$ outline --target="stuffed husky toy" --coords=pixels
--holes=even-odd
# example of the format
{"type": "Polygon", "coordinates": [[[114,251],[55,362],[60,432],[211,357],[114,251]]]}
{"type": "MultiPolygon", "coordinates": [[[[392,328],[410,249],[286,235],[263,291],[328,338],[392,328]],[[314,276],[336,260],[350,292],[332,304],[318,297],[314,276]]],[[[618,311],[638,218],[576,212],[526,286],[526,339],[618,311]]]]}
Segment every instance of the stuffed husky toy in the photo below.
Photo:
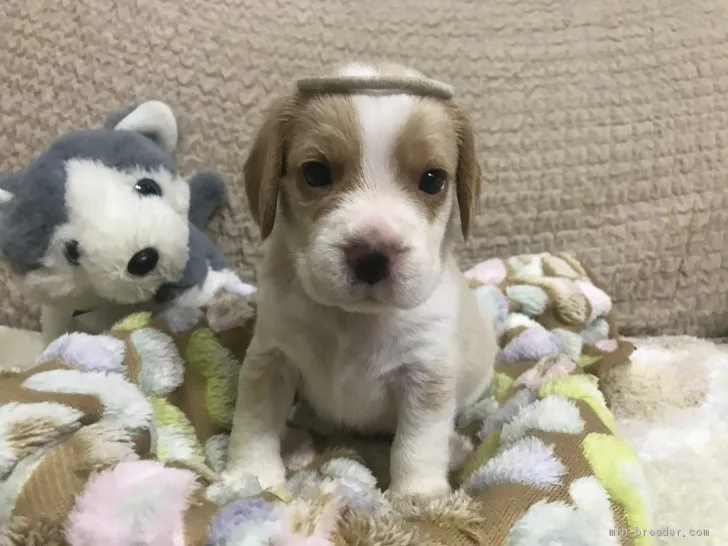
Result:
{"type": "MultiPolygon", "coordinates": [[[[75,313],[117,308],[118,315],[143,306],[162,309],[176,303],[187,306],[203,305],[218,289],[241,284],[225,258],[201,231],[215,211],[227,201],[227,191],[222,180],[214,173],[198,173],[188,182],[178,173],[173,155],[180,139],[178,120],[168,105],[159,101],[148,101],[111,114],[103,128],[64,135],[20,172],[0,176],[0,255],[20,278],[27,295],[41,304],[41,324],[47,342],[68,331],[75,313]]],[[[99,330],[109,325],[97,324],[99,330]]]]}

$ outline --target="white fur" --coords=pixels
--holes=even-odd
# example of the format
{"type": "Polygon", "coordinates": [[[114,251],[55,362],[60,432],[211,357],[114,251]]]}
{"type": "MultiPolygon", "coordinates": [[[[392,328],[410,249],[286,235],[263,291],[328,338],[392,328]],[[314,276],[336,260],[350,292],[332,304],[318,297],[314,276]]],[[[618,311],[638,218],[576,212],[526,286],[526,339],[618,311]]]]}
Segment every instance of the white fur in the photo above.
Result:
{"type": "Polygon", "coordinates": [[[142,133],[151,132],[159,139],[162,146],[171,152],[175,150],[177,146],[179,138],[179,131],[176,119],[170,107],[166,104],[160,101],[148,101],[141,104],[134,110],[122,119],[115,127],[116,130],[128,130],[142,133]]]}
{"type": "MultiPolygon", "coordinates": [[[[175,301],[176,306],[197,308],[208,303],[219,290],[231,288],[234,293],[240,293],[245,291],[245,289],[236,273],[230,269],[218,270],[220,271],[209,269],[206,277],[202,285],[193,287],[175,301]]],[[[245,295],[250,295],[253,290],[245,295]]]]}
{"type": "Polygon", "coordinates": [[[617,529],[612,511],[610,498],[608,494],[595,476],[587,476],[573,481],[569,488],[570,496],[583,519],[587,520],[598,536],[604,537],[604,546],[617,546],[618,540],[610,536],[610,532],[617,529]]]}
{"type": "MultiPolygon", "coordinates": [[[[374,77],[376,77],[382,73],[376,66],[360,63],[353,62],[346,65],[339,70],[339,75],[348,78],[355,78],[368,79],[374,77]]],[[[402,76],[415,77],[419,77],[422,75],[418,71],[405,67],[398,67],[402,73],[402,76]]]]}
{"type": "Polygon", "coordinates": [[[30,453],[40,446],[51,443],[61,436],[72,432],[80,427],[79,419],[83,416],[81,412],[67,405],[54,402],[40,402],[31,404],[17,403],[9,403],[0,405],[0,475],[6,476],[18,459],[30,453]],[[30,428],[33,435],[26,433],[17,439],[13,427],[21,423],[35,423],[35,429],[30,428]]]}
{"type": "MultiPolygon", "coordinates": [[[[242,369],[225,480],[242,482],[252,473],[264,488],[283,484],[284,468],[280,453],[281,435],[297,388],[321,418],[368,432],[395,432],[391,458],[391,488],[396,494],[437,495],[448,491],[449,440],[456,411],[475,401],[489,384],[497,345],[491,321],[481,315],[451,252],[441,251],[454,204],[454,188],[447,186],[448,198],[434,222],[400,186],[391,165],[395,137],[412,112],[414,99],[405,95],[353,96],[363,151],[361,187],[343,196],[337,207],[315,223],[300,245],[301,235],[282,215],[277,215],[259,275],[257,326],[242,369]],[[408,248],[387,279],[371,286],[354,283],[341,249],[349,239],[359,237],[384,239],[408,248]],[[425,403],[434,383],[442,392],[441,404],[425,403]]],[[[369,76],[364,65],[351,65],[344,74],[369,76]]]]}
{"type": "Polygon", "coordinates": [[[164,333],[152,328],[143,328],[133,332],[130,336],[131,341],[141,361],[141,368],[139,374],[139,385],[144,394],[159,396],[168,394],[181,385],[184,379],[184,362],[172,338],[164,333]]]}
{"type": "Polygon", "coordinates": [[[651,488],[649,483],[638,460],[622,460],[615,463],[616,469],[621,477],[627,485],[640,498],[646,514],[650,515],[654,514],[654,503],[651,488]]]}
{"type": "Polygon", "coordinates": [[[620,542],[615,535],[618,531],[612,512],[609,496],[595,477],[589,476],[575,480],[568,489],[574,505],[559,501],[550,502],[540,501],[534,504],[513,526],[507,540],[507,546],[538,546],[546,544],[557,544],[561,546],[617,546],[620,542]]]}
{"type": "Polygon", "coordinates": [[[525,436],[529,431],[538,430],[549,432],[555,432],[571,434],[580,434],[584,427],[584,422],[576,405],[570,400],[555,396],[550,396],[540,400],[536,401],[522,408],[516,415],[513,420],[504,425],[500,437],[501,445],[509,444],[525,436]]]}
{"type": "Polygon", "coordinates": [[[350,63],[343,67],[339,72],[341,76],[348,77],[368,78],[376,76],[378,74],[378,70],[374,67],[365,64],[357,63],[350,63]]]}
{"type": "Polygon", "coordinates": [[[6,191],[7,190],[0,189],[0,204],[1,204],[5,203],[11,200],[13,196],[11,193],[6,191]]]}
{"type": "Polygon", "coordinates": [[[106,335],[94,336],[85,333],[73,332],[53,340],[36,360],[36,364],[40,365],[55,359],[60,359],[66,364],[82,371],[105,371],[117,373],[123,373],[125,352],[125,345],[124,341],[115,337],[106,335]]]}
{"type": "Polygon", "coordinates": [[[119,424],[129,429],[138,429],[147,428],[150,424],[152,411],[149,403],[138,389],[118,374],[107,374],[103,372],[82,372],[75,370],[53,370],[34,374],[24,381],[23,388],[49,392],[90,394],[98,397],[104,406],[104,418],[119,424]]]}
{"type": "Polygon", "coordinates": [[[541,500],[532,505],[525,514],[518,519],[511,529],[507,539],[506,546],[540,546],[547,545],[570,546],[611,546],[615,544],[614,539],[598,534],[587,519],[571,506],[562,501],[556,501],[550,502],[541,500]]]}
{"type": "Polygon", "coordinates": [[[43,461],[45,457],[52,448],[41,448],[19,461],[10,474],[0,482],[0,530],[9,529],[17,499],[26,483],[43,461]]]}
{"type": "MultiPolygon", "coordinates": [[[[119,171],[89,159],[72,159],[67,162],[66,206],[69,221],[56,229],[43,262],[44,267],[27,275],[24,280],[30,294],[42,301],[70,310],[94,307],[106,301],[128,303],[149,300],[166,279],[180,278],[186,264],[189,227],[185,213],[189,204],[189,186],[183,179],[165,170],[149,172],[140,168],[130,171],[119,171]],[[125,269],[133,254],[147,247],[158,249],[160,260],[154,271],[144,277],[132,277],[125,269]],[[154,179],[164,192],[162,197],[141,197],[133,190],[137,180],[147,177],[154,179]],[[72,239],[79,240],[81,253],[80,266],[69,265],[63,254],[64,243],[72,239]]],[[[51,323],[61,319],[51,316],[51,323]]]]}
{"type": "Polygon", "coordinates": [[[490,459],[470,477],[467,488],[471,493],[476,494],[495,484],[510,483],[521,483],[548,490],[560,484],[562,478],[567,472],[563,462],[555,456],[553,443],[548,445],[538,438],[532,436],[528,436],[516,441],[490,459]]]}

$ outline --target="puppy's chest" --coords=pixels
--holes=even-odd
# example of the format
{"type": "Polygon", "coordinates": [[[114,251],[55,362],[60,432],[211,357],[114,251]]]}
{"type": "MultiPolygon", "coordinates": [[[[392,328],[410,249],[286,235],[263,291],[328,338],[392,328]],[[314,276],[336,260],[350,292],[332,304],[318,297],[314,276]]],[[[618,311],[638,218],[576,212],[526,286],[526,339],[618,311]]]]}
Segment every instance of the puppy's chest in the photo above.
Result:
{"type": "Polygon", "coordinates": [[[403,382],[412,366],[416,366],[424,358],[424,354],[433,352],[435,347],[427,347],[427,341],[408,323],[357,323],[327,327],[325,323],[309,329],[305,340],[300,338],[292,344],[289,357],[301,373],[300,393],[322,418],[367,431],[392,431],[396,425],[397,403],[401,396],[403,382]]]}

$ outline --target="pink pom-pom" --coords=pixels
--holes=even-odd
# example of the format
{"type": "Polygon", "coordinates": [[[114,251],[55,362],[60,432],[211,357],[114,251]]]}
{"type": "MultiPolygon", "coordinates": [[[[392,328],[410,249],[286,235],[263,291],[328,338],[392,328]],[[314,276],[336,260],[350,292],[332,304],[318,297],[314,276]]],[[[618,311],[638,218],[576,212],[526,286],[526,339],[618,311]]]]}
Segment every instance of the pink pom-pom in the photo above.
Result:
{"type": "Polygon", "coordinates": [[[77,500],[66,527],[66,537],[71,546],[185,546],[183,516],[190,495],[197,486],[194,473],[182,469],[168,468],[156,461],[132,461],[121,463],[92,477],[77,500]]]}

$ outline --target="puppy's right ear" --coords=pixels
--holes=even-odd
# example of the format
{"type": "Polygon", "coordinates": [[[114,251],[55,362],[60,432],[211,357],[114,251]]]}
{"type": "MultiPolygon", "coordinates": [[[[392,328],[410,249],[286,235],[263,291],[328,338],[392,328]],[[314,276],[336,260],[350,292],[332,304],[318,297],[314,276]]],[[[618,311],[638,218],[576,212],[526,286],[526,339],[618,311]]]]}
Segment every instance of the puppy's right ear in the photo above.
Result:
{"type": "Polygon", "coordinates": [[[264,123],[257,135],[244,165],[244,181],[248,202],[254,218],[259,227],[263,241],[269,236],[273,228],[276,212],[280,180],[285,173],[285,128],[292,116],[296,101],[294,97],[286,97],[275,101],[266,116],[264,123]]]}

